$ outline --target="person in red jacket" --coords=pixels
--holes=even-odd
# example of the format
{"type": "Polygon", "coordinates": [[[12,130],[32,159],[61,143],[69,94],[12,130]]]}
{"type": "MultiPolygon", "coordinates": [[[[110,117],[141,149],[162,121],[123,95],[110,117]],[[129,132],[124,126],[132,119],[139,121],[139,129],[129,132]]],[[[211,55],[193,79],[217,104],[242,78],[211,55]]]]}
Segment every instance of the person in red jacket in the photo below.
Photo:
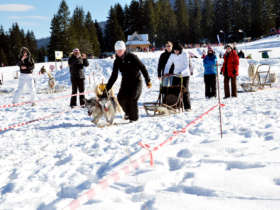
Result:
{"type": "Polygon", "coordinates": [[[233,48],[232,45],[228,44],[227,46],[226,44],[226,52],[224,56],[224,61],[223,66],[221,70],[221,74],[223,74],[224,78],[224,91],[225,97],[223,98],[229,98],[230,96],[229,80],[230,82],[231,80],[231,96],[233,97],[237,97],[237,81],[236,81],[239,71],[239,58],[236,52],[233,48]]]}

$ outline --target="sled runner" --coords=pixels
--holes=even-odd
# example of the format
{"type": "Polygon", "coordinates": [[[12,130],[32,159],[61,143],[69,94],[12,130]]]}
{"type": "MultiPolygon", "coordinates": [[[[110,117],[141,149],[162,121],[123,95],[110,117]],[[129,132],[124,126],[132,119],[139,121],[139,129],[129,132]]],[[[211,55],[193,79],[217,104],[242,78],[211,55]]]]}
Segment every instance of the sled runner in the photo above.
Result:
{"type": "Polygon", "coordinates": [[[168,75],[162,77],[159,94],[158,98],[156,102],[147,102],[143,104],[146,112],[148,116],[163,115],[174,114],[183,111],[183,90],[184,92],[183,80],[182,76],[178,75],[168,75]]]}
{"type": "Polygon", "coordinates": [[[250,82],[241,84],[241,86],[245,92],[254,92],[258,90],[259,89],[264,89],[266,85],[267,86],[271,87],[272,85],[276,80],[276,74],[270,72],[270,65],[268,64],[262,64],[258,65],[256,69],[254,64],[251,64],[249,65],[248,74],[250,82]]]}

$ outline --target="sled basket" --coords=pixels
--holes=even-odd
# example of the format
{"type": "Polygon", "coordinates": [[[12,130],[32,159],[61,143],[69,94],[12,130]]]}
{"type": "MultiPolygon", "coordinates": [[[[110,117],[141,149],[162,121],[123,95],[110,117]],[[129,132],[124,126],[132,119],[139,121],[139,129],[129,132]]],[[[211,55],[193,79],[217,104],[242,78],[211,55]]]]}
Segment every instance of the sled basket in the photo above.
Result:
{"type": "Polygon", "coordinates": [[[167,75],[163,77],[162,77],[159,94],[158,99],[156,102],[147,102],[143,104],[146,112],[148,116],[163,115],[174,114],[180,112],[183,108],[183,92],[185,89],[183,85],[183,79],[181,75],[167,75]]]}
{"type": "MultiPolygon", "coordinates": [[[[251,82],[241,84],[241,86],[245,92],[254,92],[258,90],[258,89],[262,89],[266,86],[272,87],[273,79],[276,80],[276,78],[273,78],[273,74],[270,73],[270,65],[268,64],[261,64],[256,68],[257,69],[252,71],[250,76],[249,74],[249,78],[251,78],[251,82]],[[267,67],[265,68],[260,68],[262,67],[267,67]]],[[[276,77],[275,75],[274,77],[276,77]]]]}

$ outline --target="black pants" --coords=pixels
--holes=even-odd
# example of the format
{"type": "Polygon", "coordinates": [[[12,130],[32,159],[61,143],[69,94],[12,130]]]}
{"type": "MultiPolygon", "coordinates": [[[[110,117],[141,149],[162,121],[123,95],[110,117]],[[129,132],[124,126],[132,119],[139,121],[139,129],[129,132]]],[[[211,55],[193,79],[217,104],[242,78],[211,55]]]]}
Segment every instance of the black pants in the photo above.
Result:
{"type": "Polygon", "coordinates": [[[233,97],[237,97],[237,80],[236,76],[231,77],[225,76],[224,77],[224,88],[225,98],[231,97],[230,96],[230,90],[229,83],[231,80],[231,96],[233,97]]]}
{"type": "Polygon", "coordinates": [[[207,98],[216,97],[216,74],[211,74],[209,75],[204,75],[205,91],[205,97],[207,98]]]}
{"type": "MultiPolygon", "coordinates": [[[[77,91],[79,91],[79,93],[84,93],[85,89],[84,79],[72,78],[71,77],[72,89],[72,94],[77,94],[77,91]]],[[[77,104],[77,96],[73,96],[71,97],[70,106],[76,106],[77,104]]],[[[80,101],[80,104],[81,106],[85,104],[85,97],[84,95],[80,95],[79,97],[80,101]]]]}
{"type": "Polygon", "coordinates": [[[138,80],[133,83],[129,82],[129,84],[126,84],[126,82],[122,82],[121,85],[119,92],[117,96],[120,105],[125,113],[125,115],[127,115],[129,120],[134,121],[138,120],[139,116],[138,112],[138,101],[140,97],[142,90],[142,80],[138,80]]]}
{"type": "MultiPolygon", "coordinates": [[[[185,111],[187,109],[191,109],[190,97],[189,84],[189,78],[190,78],[188,75],[187,77],[183,77],[183,87],[184,85],[183,98],[184,107],[185,111]]],[[[174,78],[173,83],[172,81],[172,85],[180,85],[180,83],[181,79],[179,78],[174,78]]]]}

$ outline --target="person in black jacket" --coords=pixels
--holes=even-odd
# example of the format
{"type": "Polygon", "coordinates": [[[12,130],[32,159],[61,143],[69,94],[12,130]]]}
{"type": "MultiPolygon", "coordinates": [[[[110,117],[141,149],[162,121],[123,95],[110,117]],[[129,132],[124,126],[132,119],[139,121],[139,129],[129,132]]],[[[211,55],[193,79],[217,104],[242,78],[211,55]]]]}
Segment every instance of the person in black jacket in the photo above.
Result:
{"type": "Polygon", "coordinates": [[[70,72],[72,87],[72,95],[75,95],[71,97],[70,103],[70,107],[72,108],[76,106],[77,106],[77,97],[76,95],[78,90],[81,95],[79,96],[80,102],[80,106],[84,106],[85,104],[85,98],[84,93],[85,89],[85,85],[84,80],[85,82],[84,66],[88,66],[89,64],[85,54],[83,52],[82,56],[78,48],[75,48],[68,61],[68,63],[70,68],[70,72]]]}
{"type": "Polygon", "coordinates": [[[24,47],[22,47],[20,51],[19,58],[19,60],[17,64],[19,66],[20,70],[20,75],[18,83],[18,87],[14,95],[12,103],[14,104],[18,103],[19,99],[23,89],[24,89],[25,84],[27,85],[31,94],[31,98],[32,106],[36,105],[35,104],[34,100],[37,100],[37,98],[34,80],[33,76],[34,62],[34,61],[28,48],[24,47]]]}
{"type": "Polygon", "coordinates": [[[243,51],[241,49],[238,53],[239,58],[245,58],[245,55],[243,51]]]}
{"type": "Polygon", "coordinates": [[[120,71],[122,75],[121,87],[117,96],[119,102],[122,108],[125,113],[125,119],[131,120],[129,122],[137,121],[139,117],[138,114],[138,108],[137,103],[142,91],[142,80],[140,70],[145,79],[146,84],[149,89],[152,85],[146,68],[136,55],[133,54],[126,51],[126,47],[124,41],[117,41],[115,44],[116,58],[113,65],[113,70],[111,75],[106,86],[106,91],[110,90],[118,77],[118,72],[120,71]]]}
{"type": "MultiPolygon", "coordinates": [[[[166,42],[165,47],[165,49],[166,47],[165,52],[163,52],[160,56],[158,64],[158,78],[161,79],[161,78],[164,74],[164,70],[167,62],[171,54],[172,52],[173,54],[173,49],[172,51],[173,46],[172,42],[168,41],[169,42],[166,42]]],[[[170,72],[172,72],[174,69],[174,65],[172,65],[171,68],[170,72]]]]}

